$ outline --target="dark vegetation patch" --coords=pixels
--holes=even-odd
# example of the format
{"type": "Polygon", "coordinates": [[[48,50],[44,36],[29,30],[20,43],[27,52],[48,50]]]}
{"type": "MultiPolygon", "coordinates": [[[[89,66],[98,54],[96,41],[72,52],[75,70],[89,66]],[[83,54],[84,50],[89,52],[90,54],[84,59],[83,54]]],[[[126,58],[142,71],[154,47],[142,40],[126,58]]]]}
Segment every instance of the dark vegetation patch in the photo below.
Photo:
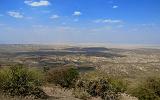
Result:
{"type": "Polygon", "coordinates": [[[43,81],[43,75],[39,70],[33,69],[28,69],[27,67],[23,67],[25,66],[18,64],[20,65],[15,65],[11,67],[7,68],[2,68],[0,71],[0,91],[7,95],[14,96],[24,96],[22,97],[29,96],[34,96],[36,98],[40,98],[44,99],[48,97],[47,96],[40,87],[42,85],[43,81]]]}
{"type": "Polygon", "coordinates": [[[102,75],[98,72],[90,72],[92,73],[87,73],[81,76],[79,80],[76,83],[75,87],[75,91],[79,90],[80,91],[82,92],[74,93],[78,98],[78,94],[79,94],[83,97],[82,98],[87,96],[88,93],[91,97],[97,97],[97,96],[102,98],[104,100],[120,100],[118,99],[119,97],[119,93],[122,93],[126,91],[127,87],[127,85],[123,80],[114,78],[115,77],[110,77],[104,74],[103,74],[103,78],[102,75]],[[83,95],[80,94],[82,94],[83,92],[83,95]]]}
{"type": "Polygon", "coordinates": [[[138,84],[133,88],[130,90],[129,89],[129,94],[131,94],[131,95],[136,97],[140,100],[160,100],[160,78],[156,76],[154,77],[150,77],[145,80],[142,82],[138,84]]]}
{"type": "Polygon", "coordinates": [[[83,66],[84,67],[81,66],[77,68],[79,72],[83,72],[81,73],[93,71],[95,70],[95,67],[91,67],[83,66]]]}
{"type": "Polygon", "coordinates": [[[79,74],[77,69],[70,67],[66,68],[66,67],[62,68],[59,68],[55,69],[55,68],[48,71],[47,70],[46,77],[46,81],[50,83],[55,83],[53,84],[59,85],[63,87],[68,88],[74,87],[74,85],[76,81],[77,77],[78,79],[79,74]]]}
{"type": "Polygon", "coordinates": [[[99,52],[89,52],[91,51],[83,52],[79,52],[65,51],[36,51],[34,52],[19,52],[15,53],[15,55],[20,56],[21,55],[36,56],[42,56],[53,55],[60,56],[75,55],[81,55],[90,56],[103,57],[107,57],[111,58],[116,57],[124,57],[124,55],[117,54],[113,53],[99,52]]]}
{"type": "Polygon", "coordinates": [[[110,49],[102,47],[92,47],[82,48],[78,47],[75,47],[71,48],[67,48],[63,50],[73,51],[77,51],[90,52],[96,52],[109,51],[110,49]]]}

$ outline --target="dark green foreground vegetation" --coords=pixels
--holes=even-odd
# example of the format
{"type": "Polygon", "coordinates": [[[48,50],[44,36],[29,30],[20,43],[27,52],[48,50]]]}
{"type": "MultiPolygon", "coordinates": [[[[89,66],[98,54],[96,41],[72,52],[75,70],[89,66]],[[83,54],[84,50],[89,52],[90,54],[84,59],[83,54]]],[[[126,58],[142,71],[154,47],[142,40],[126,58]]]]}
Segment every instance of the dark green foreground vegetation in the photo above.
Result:
{"type": "Polygon", "coordinates": [[[138,100],[160,100],[160,78],[156,76],[157,77],[150,77],[139,84],[138,84],[136,88],[132,88],[134,89],[130,91],[130,94],[138,98],[140,99],[138,100]]]}
{"type": "Polygon", "coordinates": [[[22,97],[31,96],[35,98],[47,99],[48,97],[41,87],[45,85],[46,84],[55,84],[67,89],[73,89],[73,94],[78,98],[82,99],[86,99],[92,97],[100,97],[105,100],[119,100],[119,97],[121,93],[126,93],[132,96],[136,97],[140,100],[160,100],[160,78],[156,77],[152,77],[147,79],[142,83],[138,84],[130,89],[129,84],[127,84],[127,81],[117,77],[109,76],[104,73],[98,71],[90,72],[83,74],[83,75],[78,72],[74,67],[65,67],[54,69],[41,70],[39,69],[33,68],[29,68],[22,65],[14,65],[14,66],[7,68],[1,68],[0,71],[0,90],[1,94],[5,95],[14,96],[20,96],[22,97]]]}
{"type": "Polygon", "coordinates": [[[36,98],[40,98],[44,99],[48,97],[47,96],[40,87],[41,86],[42,86],[44,78],[44,76],[40,70],[34,69],[32,68],[30,69],[21,65],[15,65],[15,66],[8,68],[4,68],[0,70],[0,87],[1,93],[2,91],[5,95],[16,96],[34,96],[36,98]]]}

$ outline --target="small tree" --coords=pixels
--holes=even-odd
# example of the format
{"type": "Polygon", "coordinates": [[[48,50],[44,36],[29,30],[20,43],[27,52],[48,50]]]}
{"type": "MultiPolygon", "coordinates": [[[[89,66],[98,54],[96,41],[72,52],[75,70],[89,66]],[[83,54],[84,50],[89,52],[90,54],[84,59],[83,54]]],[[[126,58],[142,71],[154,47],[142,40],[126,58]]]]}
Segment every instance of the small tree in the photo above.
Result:
{"type": "Polygon", "coordinates": [[[78,77],[79,73],[78,73],[77,69],[73,68],[66,68],[62,67],[64,68],[52,69],[49,71],[48,70],[47,77],[47,81],[51,83],[57,84],[63,87],[67,87],[68,88],[73,87],[75,82],[78,77]]]}
{"type": "Polygon", "coordinates": [[[42,97],[42,98],[46,97],[46,94],[38,87],[42,85],[43,79],[43,73],[42,75],[41,71],[34,69],[29,69],[20,64],[19,64],[17,65],[16,65],[12,67],[8,68],[3,68],[5,69],[0,70],[0,90],[7,94],[11,95],[12,96],[22,96],[33,95],[36,97],[42,97]],[[36,94],[35,93],[35,91],[39,90],[39,92],[37,92],[36,93],[40,93],[39,94],[40,95],[42,96],[37,96],[38,94],[34,95],[36,94]]]}

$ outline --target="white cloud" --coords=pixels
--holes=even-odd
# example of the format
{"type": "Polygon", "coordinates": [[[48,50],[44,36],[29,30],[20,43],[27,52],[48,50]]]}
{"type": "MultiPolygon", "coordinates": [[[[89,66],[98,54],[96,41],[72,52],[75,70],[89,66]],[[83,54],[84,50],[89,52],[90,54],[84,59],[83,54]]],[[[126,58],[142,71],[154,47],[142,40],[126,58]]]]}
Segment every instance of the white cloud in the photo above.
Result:
{"type": "Polygon", "coordinates": [[[41,0],[38,2],[35,1],[34,3],[32,0],[27,0],[25,1],[24,2],[24,3],[30,6],[34,7],[43,6],[47,6],[51,4],[49,1],[45,0],[41,0]]]}
{"type": "Polygon", "coordinates": [[[153,23],[149,24],[141,24],[141,26],[150,26],[148,27],[152,26],[155,26],[155,24],[153,23]]]}
{"type": "Polygon", "coordinates": [[[58,19],[60,17],[57,15],[53,15],[49,18],[54,19],[58,19]]]}
{"type": "Polygon", "coordinates": [[[7,12],[9,16],[16,18],[23,18],[24,16],[19,12],[13,11],[9,11],[7,12]]]}
{"type": "Polygon", "coordinates": [[[115,8],[117,8],[119,7],[115,5],[111,8],[117,9],[115,8]]]}
{"type": "Polygon", "coordinates": [[[114,20],[110,19],[106,19],[102,21],[105,23],[121,23],[123,21],[119,20],[114,20]]]}
{"type": "Polygon", "coordinates": [[[79,11],[76,11],[72,14],[75,16],[79,16],[83,14],[79,11]]]}
{"type": "Polygon", "coordinates": [[[93,21],[96,23],[108,23],[112,24],[117,23],[122,23],[123,21],[122,20],[118,20],[106,19],[100,19],[93,21]]]}

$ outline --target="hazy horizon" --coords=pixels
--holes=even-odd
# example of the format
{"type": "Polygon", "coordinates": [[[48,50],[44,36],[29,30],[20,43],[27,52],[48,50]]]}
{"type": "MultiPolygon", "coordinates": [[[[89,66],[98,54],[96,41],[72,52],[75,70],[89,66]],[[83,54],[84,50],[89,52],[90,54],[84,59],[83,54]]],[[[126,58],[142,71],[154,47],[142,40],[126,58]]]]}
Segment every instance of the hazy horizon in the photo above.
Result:
{"type": "Polygon", "coordinates": [[[86,44],[108,44],[106,43],[113,44],[125,44],[134,45],[132,44],[141,45],[160,45],[160,9],[159,4],[160,6],[160,0],[141,0],[137,1],[133,0],[93,0],[89,1],[83,0],[37,0],[1,0],[0,3],[0,44],[86,44]]]}

